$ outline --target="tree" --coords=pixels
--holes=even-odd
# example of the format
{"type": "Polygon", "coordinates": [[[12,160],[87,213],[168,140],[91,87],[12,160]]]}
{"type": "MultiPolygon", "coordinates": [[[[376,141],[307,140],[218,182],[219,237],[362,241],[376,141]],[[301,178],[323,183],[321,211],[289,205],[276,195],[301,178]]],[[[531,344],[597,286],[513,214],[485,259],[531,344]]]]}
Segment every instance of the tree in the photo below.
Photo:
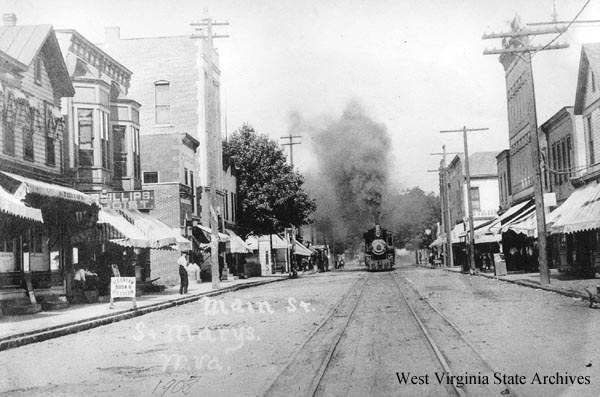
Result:
{"type": "Polygon", "coordinates": [[[237,222],[240,233],[270,234],[279,231],[290,225],[298,226],[309,223],[308,217],[316,208],[315,201],[303,190],[304,178],[286,163],[285,155],[275,142],[264,135],[256,133],[252,126],[245,124],[234,133],[228,141],[224,143],[223,150],[225,156],[229,156],[233,161],[236,169],[238,201],[238,211],[237,222]]]}
{"type": "Polygon", "coordinates": [[[383,206],[383,210],[382,219],[386,219],[390,229],[394,231],[396,244],[401,248],[416,249],[421,248],[431,242],[436,224],[440,221],[441,217],[440,198],[433,193],[426,193],[418,187],[397,194],[389,195],[383,206]],[[428,237],[425,233],[426,229],[432,230],[432,234],[428,237]]]}

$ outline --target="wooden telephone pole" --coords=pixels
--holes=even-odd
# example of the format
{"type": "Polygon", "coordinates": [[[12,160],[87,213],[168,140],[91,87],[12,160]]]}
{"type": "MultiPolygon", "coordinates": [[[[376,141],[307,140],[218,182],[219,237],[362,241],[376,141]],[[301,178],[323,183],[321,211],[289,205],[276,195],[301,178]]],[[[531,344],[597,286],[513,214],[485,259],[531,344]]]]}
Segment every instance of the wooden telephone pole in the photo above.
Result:
{"type": "Polygon", "coordinates": [[[503,38],[503,48],[483,51],[483,55],[502,54],[512,55],[516,58],[510,62],[520,61],[525,62],[526,68],[522,75],[525,81],[529,83],[529,98],[528,103],[530,123],[529,134],[531,142],[530,146],[534,176],[533,180],[537,222],[539,259],[540,283],[544,285],[550,284],[547,250],[547,241],[541,166],[540,161],[540,154],[534,83],[532,65],[532,53],[548,50],[553,50],[567,48],[569,44],[552,44],[556,39],[543,46],[534,46],[529,44],[529,37],[546,34],[563,34],[567,29],[557,27],[535,30],[523,29],[515,19],[512,24],[512,31],[501,33],[484,34],[481,39],[488,39],[503,38]]]}
{"type": "Polygon", "coordinates": [[[282,146],[289,146],[290,154],[290,162],[293,169],[294,164],[293,157],[293,146],[301,144],[301,142],[293,142],[294,137],[295,138],[300,138],[303,136],[297,135],[292,135],[290,131],[290,133],[288,136],[284,136],[280,137],[280,139],[287,140],[289,141],[286,143],[281,143],[282,146]]]}
{"type": "Polygon", "coordinates": [[[440,191],[442,206],[442,223],[446,237],[446,256],[444,265],[447,267],[454,267],[452,241],[452,229],[449,204],[448,173],[446,158],[446,154],[461,154],[458,152],[446,152],[446,148],[444,144],[442,147],[442,153],[429,153],[432,155],[443,155],[439,171],[440,177],[440,191]]]}
{"type": "MultiPolygon", "coordinates": [[[[207,128],[206,139],[208,184],[209,190],[211,238],[211,267],[212,289],[220,289],[219,258],[218,244],[219,240],[218,231],[219,226],[216,208],[219,207],[217,200],[217,172],[219,172],[217,153],[217,145],[221,145],[221,139],[218,133],[218,123],[220,123],[218,116],[220,112],[214,115],[207,115],[208,111],[215,108],[205,103],[204,102],[205,125],[207,128]],[[213,116],[217,121],[217,125],[207,126],[206,123],[208,118],[213,116]]],[[[213,26],[228,26],[229,22],[214,22],[208,15],[205,9],[205,17],[199,22],[192,22],[190,25],[195,27],[202,34],[193,34],[192,38],[206,40],[206,45],[200,44],[204,55],[212,67],[214,57],[213,39],[230,37],[227,35],[218,35],[213,33],[213,26]]],[[[204,88],[204,98],[208,98],[209,101],[218,98],[213,91],[212,84],[208,88],[205,83],[204,88]],[[211,90],[211,95],[206,96],[206,90],[211,90]]],[[[200,62],[201,66],[203,62],[201,58],[200,62]]],[[[220,108],[219,102],[216,107],[220,108]]]]}
{"type": "Polygon", "coordinates": [[[464,155],[467,190],[467,202],[469,226],[469,242],[468,246],[469,256],[468,254],[470,272],[474,273],[475,269],[474,230],[472,203],[472,198],[470,174],[469,156],[468,149],[467,132],[484,131],[489,130],[489,128],[474,128],[468,129],[465,125],[462,129],[454,130],[443,130],[439,133],[450,133],[463,132],[464,155]]]}

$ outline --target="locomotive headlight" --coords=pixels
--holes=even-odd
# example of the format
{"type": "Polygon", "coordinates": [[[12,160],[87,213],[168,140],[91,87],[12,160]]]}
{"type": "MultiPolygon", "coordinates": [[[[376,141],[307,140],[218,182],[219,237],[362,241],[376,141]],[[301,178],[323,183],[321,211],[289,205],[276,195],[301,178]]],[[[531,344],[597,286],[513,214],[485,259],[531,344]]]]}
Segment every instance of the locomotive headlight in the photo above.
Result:
{"type": "Polygon", "coordinates": [[[374,255],[381,255],[385,253],[386,251],[386,244],[384,240],[380,239],[376,239],[371,242],[372,250],[372,251],[374,255]]]}

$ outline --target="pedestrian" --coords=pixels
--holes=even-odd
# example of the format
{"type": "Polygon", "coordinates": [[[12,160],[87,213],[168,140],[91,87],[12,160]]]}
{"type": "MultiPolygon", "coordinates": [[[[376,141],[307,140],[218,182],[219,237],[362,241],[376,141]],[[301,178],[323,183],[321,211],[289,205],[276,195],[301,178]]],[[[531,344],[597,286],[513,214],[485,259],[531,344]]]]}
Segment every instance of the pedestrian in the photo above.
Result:
{"type": "Polygon", "coordinates": [[[183,251],[181,255],[177,262],[179,266],[180,283],[180,287],[179,294],[188,294],[188,283],[189,285],[187,269],[188,265],[188,261],[187,254],[183,251]]]}

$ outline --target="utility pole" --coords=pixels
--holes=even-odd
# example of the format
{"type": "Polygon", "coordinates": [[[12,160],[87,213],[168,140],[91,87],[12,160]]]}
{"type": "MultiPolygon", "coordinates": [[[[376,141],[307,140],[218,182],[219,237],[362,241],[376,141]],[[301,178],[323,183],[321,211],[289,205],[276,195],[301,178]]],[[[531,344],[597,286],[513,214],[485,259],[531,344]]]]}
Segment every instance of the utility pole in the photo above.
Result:
{"type": "MultiPolygon", "coordinates": [[[[218,102],[216,106],[211,106],[204,102],[205,126],[207,130],[206,136],[207,168],[210,208],[211,248],[211,269],[212,289],[220,289],[219,261],[218,242],[219,244],[218,227],[218,217],[216,210],[219,206],[217,200],[217,172],[219,172],[217,153],[217,145],[221,145],[221,140],[218,133],[219,129],[219,111],[214,114],[207,114],[212,109],[217,109],[221,106],[218,102]],[[210,126],[208,120],[218,120],[210,126]]],[[[213,26],[228,26],[229,22],[215,22],[208,16],[208,12],[205,8],[204,13],[204,18],[199,22],[192,22],[191,24],[196,30],[201,32],[201,34],[193,34],[191,38],[205,40],[199,44],[203,55],[208,60],[211,68],[214,64],[214,54],[213,39],[230,37],[227,35],[218,35],[213,33],[213,26]]],[[[204,84],[204,98],[208,98],[208,101],[214,100],[218,97],[211,83],[210,85],[204,84]],[[207,89],[211,95],[206,95],[207,89]]],[[[206,61],[199,59],[200,66],[206,61]]],[[[200,74],[199,78],[203,79],[203,74],[200,74]]]]}
{"type": "Polygon", "coordinates": [[[446,148],[444,144],[442,147],[442,153],[431,153],[431,155],[443,155],[439,171],[441,184],[440,193],[442,196],[442,221],[446,238],[446,249],[447,257],[445,261],[445,266],[450,267],[454,266],[453,258],[452,237],[452,229],[449,202],[448,175],[446,156],[448,154],[460,154],[460,152],[446,152],[446,148]]]}
{"type": "Polygon", "coordinates": [[[490,130],[487,128],[474,128],[468,129],[465,125],[462,129],[454,130],[443,130],[439,133],[449,133],[462,132],[463,136],[465,167],[467,190],[468,218],[469,220],[469,242],[468,246],[469,254],[469,264],[470,272],[474,274],[475,268],[474,235],[473,213],[472,208],[472,198],[470,174],[469,159],[467,135],[467,132],[484,131],[490,130]]]}
{"type": "Polygon", "coordinates": [[[529,134],[531,142],[530,147],[534,173],[533,177],[534,193],[537,220],[540,282],[542,286],[550,283],[550,278],[548,264],[546,226],[541,167],[540,162],[540,154],[536,107],[534,82],[532,66],[532,54],[541,51],[567,48],[569,44],[552,44],[556,38],[546,45],[542,46],[531,46],[528,39],[532,36],[555,33],[560,34],[565,33],[566,29],[557,27],[535,30],[524,29],[520,27],[516,19],[512,24],[512,31],[494,34],[483,34],[482,39],[503,38],[503,48],[483,51],[483,55],[502,54],[512,55],[516,57],[510,63],[521,61],[526,63],[525,72],[521,75],[528,84],[530,89],[528,102],[530,127],[529,134]]]}
{"type": "Polygon", "coordinates": [[[294,137],[295,138],[300,138],[303,136],[297,135],[293,135],[292,136],[291,131],[288,136],[283,136],[279,138],[281,139],[288,140],[288,142],[287,143],[283,143],[280,145],[285,146],[289,146],[290,154],[290,162],[293,169],[294,164],[293,157],[293,146],[296,145],[301,144],[301,142],[293,142],[294,137]]]}

